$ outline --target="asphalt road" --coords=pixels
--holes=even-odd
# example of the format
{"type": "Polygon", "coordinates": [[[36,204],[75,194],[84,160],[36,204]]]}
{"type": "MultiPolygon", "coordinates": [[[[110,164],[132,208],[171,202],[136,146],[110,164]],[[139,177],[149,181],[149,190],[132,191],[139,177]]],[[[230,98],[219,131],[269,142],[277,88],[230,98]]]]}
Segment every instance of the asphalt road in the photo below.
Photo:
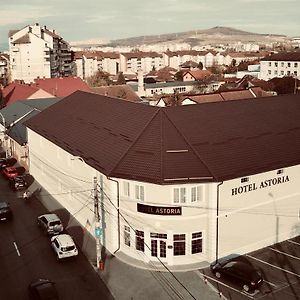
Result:
{"type": "Polygon", "coordinates": [[[13,211],[14,216],[12,221],[2,221],[0,224],[0,300],[29,300],[27,289],[29,283],[40,278],[44,278],[49,279],[55,282],[61,299],[66,300],[88,300],[113,299],[109,291],[92,267],[84,255],[80,252],[76,259],[62,262],[58,262],[50,245],[50,239],[41,232],[37,225],[36,221],[38,216],[47,212],[46,208],[38,201],[32,201],[25,203],[23,199],[17,197],[17,193],[10,190],[7,182],[0,173],[0,201],[8,201],[13,211]]]}
{"type": "Polygon", "coordinates": [[[253,293],[245,293],[240,286],[229,281],[224,278],[218,280],[209,269],[201,270],[206,275],[208,280],[226,299],[237,300],[251,299],[270,300],[300,300],[300,235],[298,237],[258,250],[243,257],[256,268],[260,270],[264,278],[264,282],[260,288],[253,293]]]}

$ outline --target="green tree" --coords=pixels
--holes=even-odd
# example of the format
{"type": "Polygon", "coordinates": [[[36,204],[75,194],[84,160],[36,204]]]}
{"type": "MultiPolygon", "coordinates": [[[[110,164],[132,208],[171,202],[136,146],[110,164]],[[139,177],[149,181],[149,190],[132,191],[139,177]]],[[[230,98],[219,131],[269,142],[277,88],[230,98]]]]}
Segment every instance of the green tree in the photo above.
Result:
{"type": "Polygon", "coordinates": [[[121,85],[126,84],[126,80],[123,74],[123,72],[119,72],[116,84],[119,85],[121,85]]]}
{"type": "Polygon", "coordinates": [[[110,78],[109,79],[109,74],[105,72],[101,71],[97,71],[95,74],[87,78],[87,84],[92,87],[105,86],[112,84],[112,82],[110,78]]]}

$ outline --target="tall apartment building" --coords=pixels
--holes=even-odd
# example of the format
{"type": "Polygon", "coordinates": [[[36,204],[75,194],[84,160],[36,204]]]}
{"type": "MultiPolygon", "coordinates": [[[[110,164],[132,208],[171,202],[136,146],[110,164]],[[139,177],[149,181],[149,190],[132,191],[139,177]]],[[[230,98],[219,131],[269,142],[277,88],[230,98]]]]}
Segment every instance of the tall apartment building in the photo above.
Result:
{"type": "Polygon", "coordinates": [[[72,53],[70,50],[69,44],[53,30],[49,30],[46,26],[42,27],[37,23],[36,24],[27,26],[19,30],[10,30],[9,35],[9,49],[10,57],[11,79],[14,80],[24,80],[26,83],[33,82],[35,78],[40,77],[50,78],[55,77],[66,77],[72,75],[72,53]]]}
{"type": "Polygon", "coordinates": [[[300,52],[287,52],[285,53],[279,53],[268,56],[264,58],[260,61],[260,73],[259,78],[264,80],[268,80],[277,77],[291,76],[300,79],[300,52]]]}

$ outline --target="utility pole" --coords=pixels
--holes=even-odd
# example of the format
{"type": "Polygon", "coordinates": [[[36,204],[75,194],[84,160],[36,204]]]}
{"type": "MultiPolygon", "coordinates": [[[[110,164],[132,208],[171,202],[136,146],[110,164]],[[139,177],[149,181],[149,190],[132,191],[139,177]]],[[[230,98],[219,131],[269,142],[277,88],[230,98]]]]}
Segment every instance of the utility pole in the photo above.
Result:
{"type": "Polygon", "coordinates": [[[99,206],[99,202],[97,186],[97,178],[95,175],[94,179],[93,184],[94,182],[93,190],[94,188],[94,210],[95,224],[95,228],[96,248],[96,255],[97,261],[96,259],[97,268],[99,268],[101,270],[105,269],[104,268],[104,264],[102,258],[102,248],[101,243],[102,229],[100,221],[99,206]]]}

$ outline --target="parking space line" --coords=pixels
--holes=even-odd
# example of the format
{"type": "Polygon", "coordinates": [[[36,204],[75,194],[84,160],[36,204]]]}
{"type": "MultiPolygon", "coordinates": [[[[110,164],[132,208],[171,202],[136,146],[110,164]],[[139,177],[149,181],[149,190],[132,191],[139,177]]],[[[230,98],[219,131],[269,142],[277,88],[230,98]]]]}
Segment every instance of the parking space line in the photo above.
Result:
{"type": "Polygon", "coordinates": [[[249,255],[248,254],[244,255],[246,256],[253,259],[265,264],[266,264],[282,271],[293,275],[300,278],[300,275],[296,273],[289,271],[275,265],[271,264],[267,262],[257,258],[249,255]]]}
{"type": "Polygon", "coordinates": [[[287,253],[281,251],[270,247],[268,248],[271,249],[271,250],[287,256],[295,259],[300,260],[300,257],[297,257],[287,253]]]}
{"type": "Polygon", "coordinates": [[[277,286],[275,284],[264,279],[264,282],[276,288],[277,286]]]}
{"type": "Polygon", "coordinates": [[[290,240],[287,240],[287,242],[300,246],[300,243],[290,240]]]}
{"type": "MultiPolygon", "coordinates": [[[[254,297],[248,294],[234,288],[220,281],[205,274],[202,275],[204,276],[202,277],[207,278],[228,288],[235,291],[236,292],[245,296],[249,298],[250,299],[255,299],[254,297]]],[[[198,276],[203,279],[200,275],[200,274],[197,273],[198,276]]],[[[225,295],[224,297],[226,298],[225,295]]]]}
{"type": "Polygon", "coordinates": [[[19,257],[20,255],[20,253],[18,248],[16,242],[13,242],[15,248],[18,255],[19,257]]]}

